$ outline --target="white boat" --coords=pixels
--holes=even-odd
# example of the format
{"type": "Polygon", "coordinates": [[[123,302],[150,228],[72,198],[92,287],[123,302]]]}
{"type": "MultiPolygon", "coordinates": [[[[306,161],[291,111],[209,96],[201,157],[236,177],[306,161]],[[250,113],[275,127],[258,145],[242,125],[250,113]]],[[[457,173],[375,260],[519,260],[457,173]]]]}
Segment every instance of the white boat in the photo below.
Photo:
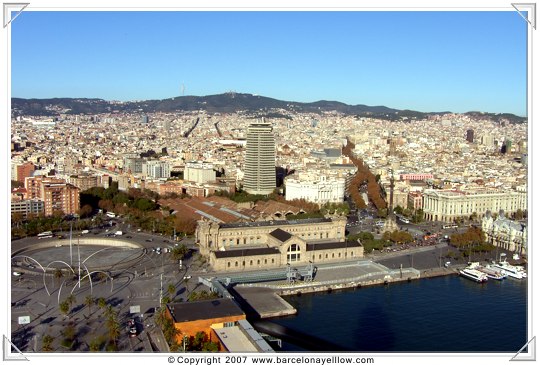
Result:
{"type": "Polygon", "coordinates": [[[507,276],[508,275],[501,270],[487,266],[487,267],[482,266],[479,262],[469,262],[469,266],[466,268],[471,269],[475,269],[486,274],[487,275],[489,279],[500,280],[504,280],[507,276]]]}
{"type": "Polygon", "coordinates": [[[463,268],[465,269],[459,271],[461,275],[469,279],[477,282],[480,283],[486,282],[488,279],[488,275],[476,269],[468,268],[463,268]]]}
{"type": "Polygon", "coordinates": [[[501,261],[498,263],[496,263],[491,266],[498,269],[499,269],[506,273],[509,276],[513,278],[519,279],[523,279],[527,277],[527,275],[523,267],[519,266],[516,266],[512,265],[505,261],[501,261]]]}
{"type": "Polygon", "coordinates": [[[484,273],[488,276],[489,279],[499,280],[503,280],[507,278],[508,274],[501,270],[498,270],[492,267],[488,266],[485,267],[481,266],[477,268],[479,269],[478,270],[484,273]]]}

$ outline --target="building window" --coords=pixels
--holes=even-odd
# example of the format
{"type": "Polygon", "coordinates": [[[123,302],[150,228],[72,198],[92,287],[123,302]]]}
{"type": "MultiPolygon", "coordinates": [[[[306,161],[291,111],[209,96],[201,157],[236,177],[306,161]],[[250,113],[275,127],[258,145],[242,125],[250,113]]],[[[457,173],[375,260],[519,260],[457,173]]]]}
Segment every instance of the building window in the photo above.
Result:
{"type": "Polygon", "coordinates": [[[236,261],[235,263],[235,267],[238,267],[238,262],[236,261]]]}
{"type": "Polygon", "coordinates": [[[274,259],[272,257],[271,263],[274,264],[274,259]]]}
{"type": "Polygon", "coordinates": [[[257,260],[257,265],[260,265],[260,260],[257,260]]]}
{"type": "Polygon", "coordinates": [[[265,266],[267,263],[267,259],[265,259],[264,262],[265,266]]]}
{"type": "Polygon", "coordinates": [[[231,264],[229,261],[227,264],[228,269],[229,267],[230,269],[231,264]]]}
{"type": "Polygon", "coordinates": [[[299,245],[297,244],[293,244],[288,248],[287,253],[287,263],[290,263],[300,261],[300,256],[301,250],[299,245]]]}
{"type": "Polygon", "coordinates": [[[250,266],[254,265],[253,264],[253,261],[251,259],[250,261],[250,266]]]}

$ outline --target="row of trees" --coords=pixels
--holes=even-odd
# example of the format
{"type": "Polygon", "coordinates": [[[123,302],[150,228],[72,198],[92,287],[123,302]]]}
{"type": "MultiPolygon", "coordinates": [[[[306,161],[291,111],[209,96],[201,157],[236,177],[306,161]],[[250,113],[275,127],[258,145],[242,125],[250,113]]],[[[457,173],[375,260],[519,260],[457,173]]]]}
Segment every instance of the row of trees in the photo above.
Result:
{"type": "Polygon", "coordinates": [[[352,142],[348,140],[346,145],[343,150],[343,154],[349,157],[358,170],[354,178],[353,178],[349,189],[351,197],[357,207],[361,209],[367,207],[361,195],[359,190],[361,186],[366,186],[368,198],[373,204],[377,210],[385,209],[387,205],[381,194],[381,189],[378,183],[376,176],[370,171],[368,166],[364,164],[362,160],[355,157],[352,151],[355,147],[355,146],[352,142]]]}
{"type": "MultiPolygon", "coordinates": [[[[169,206],[159,206],[159,194],[147,189],[130,188],[127,192],[119,191],[116,184],[112,184],[110,188],[95,187],[87,190],[81,193],[81,204],[86,204],[90,206],[94,209],[101,209],[105,211],[111,211],[124,216],[127,223],[140,227],[145,230],[162,233],[171,236],[175,231],[179,234],[191,235],[195,232],[197,223],[195,219],[181,216],[171,215],[169,206]]],[[[186,196],[179,196],[180,200],[186,196]]]]}
{"type": "MultiPolygon", "coordinates": [[[[88,308],[90,317],[92,314],[92,306],[97,305],[102,311],[106,319],[105,324],[107,328],[108,338],[101,336],[95,338],[88,344],[90,351],[100,351],[105,348],[108,351],[118,351],[118,342],[121,332],[121,326],[118,317],[118,312],[114,310],[112,306],[107,304],[105,298],[95,298],[90,295],[85,297],[84,303],[88,308]]],[[[76,328],[74,322],[70,321],[62,331],[61,333],[63,337],[61,341],[61,346],[69,350],[73,350],[77,348],[78,341],[76,328]]],[[[63,301],[59,303],[59,308],[62,314],[68,316],[74,304],[76,304],[76,298],[72,293],[63,301]]],[[[42,351],[47,352],[55,351],[53,345],[55,338],[49,335],[45,335],[42,340],[42,351]]]]}
{"type": "Polygon", "coordinates": [[[403,244],[410,243],[414,241],[414,239],[410,233],[404,231],[396,230],[392,232],[385,232],[383,235],[383,239],[389,241],[390,241],[395,244],[403,244]]]}
{"type": "Polygon", "coordinates": [[[495,249],[496,247],[486,242],[486,236],[482,229],[478,227],[470,227],[466,232],[459,234],[452,234],[450,237],[450,244],[455,247],[459,249],[462,253],[465,256],[471,253],[480,252],[489,252],[495,249]]]}

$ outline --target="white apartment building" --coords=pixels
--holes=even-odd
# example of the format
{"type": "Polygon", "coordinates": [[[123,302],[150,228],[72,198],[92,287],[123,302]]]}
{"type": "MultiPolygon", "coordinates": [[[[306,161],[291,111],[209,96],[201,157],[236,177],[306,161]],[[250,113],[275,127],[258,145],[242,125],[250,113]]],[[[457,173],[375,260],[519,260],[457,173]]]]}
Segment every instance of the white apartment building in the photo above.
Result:
{"type": "Polygon", "coordinates": [[[298,179],[290,177],[285,179],[285,196],[286,200],[302,199],[322,205],[326,203],[341,203],[344,201],[345,189],[345,178],[330,178],[326,176],[322,176],[316,177],[307,175],[307,176],[298,178],[298,179]]]}
{"type": "Polygon", "coordinates": [[[162,178],[168,178],[171,176],[170,171],[170,166],[168,162],[156,160],[150,160],[143,163],[143,174],[148,177],[157,179],[162,178]]]}
{"type": "Polygon", "coordinates": [[[204,162],[190,162],[186,164],[184,172],[184,180],[194,182],[201,184],[214,181],[216,180],[216,173],[214,170],[214,166],[212,163],[204,162]]]}
{"type": "Polygon", "coordinates": [[[459,191],[461,190],[443,190],[429,189],[424,192],[423,205],[424,219],[434,221],[453,222],[458,218],[469,218],[474,212],[479,216],[488,210],[493,211],[498,211],[503,210],[509,213],[515,213],[518,209],[527,210],[527,195],[526,191],[501,191],[484,189],[459,191]]]}

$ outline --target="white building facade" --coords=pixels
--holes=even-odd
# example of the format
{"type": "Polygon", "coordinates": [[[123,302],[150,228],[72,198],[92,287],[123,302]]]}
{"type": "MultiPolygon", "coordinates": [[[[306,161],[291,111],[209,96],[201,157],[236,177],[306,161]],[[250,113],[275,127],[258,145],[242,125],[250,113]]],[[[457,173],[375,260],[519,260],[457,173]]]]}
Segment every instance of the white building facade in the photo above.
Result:
{"type": "Polygon", "coordinates": [[[479,216],[488,210],[493,211],[498,211],[503,210],[509,213],[514,213],[518,210],[527,210],[527,194],[525,190],[517,191],[477,190],[443,190],[431,189],[424,192],[423,203],[424,219],[431,221],[454,222],[458,219],[462,218],[467,219],[475,213],[479,216]]]}
{"type": "Polygon", "coordinates": [[[528,232],[527,225],[514,220],[510,220],[503,215],[505,214],[501,214],[494,220],[489,210],[484,216],[482,220],[482,230],[486,235],[486,241],[496,246],[509,251],[518,253],[522,255],[527,255],[528,248],[527,241],[528,237],[527,230],[528,232]]]}
{"type": "Polygon", "coordinates": [[[212,163],[204,162],[190,162],[186,164],[184,172],[184,180],[194,182],[201,184],[212,182],[216,180],[216,173],[214,170],[214,166],[212,163]]]}
{"type": "Polygon", "coordinates": [[[162,178],[170,178],[170,166],[168,162],[156,160],[150,160],[143,163],[143,174],[148,177],[157,179],[162,178]]]}
{"type": "Polygon", "coordinates": [[[345,191],[345,178],[328,178],[325,176],[320,176],[317,178],[305,179],[285,178],[285,196],[286,200],[304,199],[304,200],[322,205],[326,203],[341,203],[344,201],[345,191]]]}

